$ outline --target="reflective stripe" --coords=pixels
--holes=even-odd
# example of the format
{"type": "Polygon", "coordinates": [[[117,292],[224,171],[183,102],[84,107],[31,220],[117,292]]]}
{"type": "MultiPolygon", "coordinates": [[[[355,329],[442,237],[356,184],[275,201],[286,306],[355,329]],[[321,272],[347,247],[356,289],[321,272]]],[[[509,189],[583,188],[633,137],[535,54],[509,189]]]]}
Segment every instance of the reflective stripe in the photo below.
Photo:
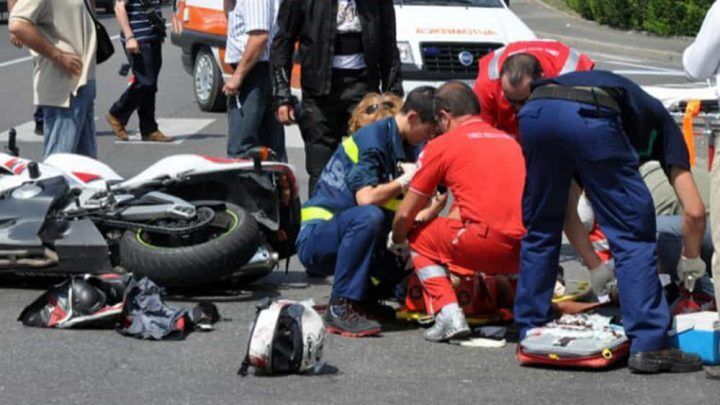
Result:
{"type": "Polygon", "coordinates": [[[302,208],[301,213],[301,222],[313,220],[328,220],[332,218],[334,214],[328,210],[324,208],[320,207],[312,207],[308,207],[302,208]]]}
{"type": "Polygon", "coordinates": [[[348,157],[352,162],[352,163],[357,164],[359,160],[359,149],[352,136],[350,136],[342,142],[343,149],[348,157]]]}
{"type": "Polygon", "coordinates": [[[497,50],[496,50],[492,58],[488,67],[488,79],[493,80],[500,78],[500,71],[499,62],[500,58],[506,50],[506,47],[503,47],[497,50]]]}
{"type": "Polygon", "coordinates": [[[430,265],[418,270],[417,275],[421,282],[425,281],[432,278],[441,277],[448,277],[448,273],[444,267],[435,265],[430,265]]]}
{"type": "Polygon", "coordinates": [[[370,280],[373,286],[378,286],[380,284],[380,280],[373,276],[372,277],[371,275],[370,280]]]}
{"type": "Polygon", "coordinates": [[[601,251],[606,251],[610,250],[610,248],[609,243],[607,239],[603,239],[591,243],[593,247],[596,252],[601,251]]]}
{"type": "Polygon", "coordinates": [[[575,72],[579,63],[581,55],[578,51],[573,48],[570,48],[568,57],[560,73],[560,75],[571,72],[575,72]]]}
{"type": "Polygon", "coordinates": [[[386,203],[382,205],[382,207],[393,212],[396,212],[402,200],[400,199],[393,198],[386,203]]]}

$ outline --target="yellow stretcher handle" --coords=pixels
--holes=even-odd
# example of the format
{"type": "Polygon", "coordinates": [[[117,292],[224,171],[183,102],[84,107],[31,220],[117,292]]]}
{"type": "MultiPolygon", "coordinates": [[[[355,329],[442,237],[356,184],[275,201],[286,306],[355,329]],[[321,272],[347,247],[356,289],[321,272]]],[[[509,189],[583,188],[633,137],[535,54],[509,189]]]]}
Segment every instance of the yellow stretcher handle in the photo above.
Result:
{"type": "Polygon", "coordinates": [[[701,105],[700,100],[688,100],[685,113],[683,120],[682,130],[689,156],[691,167],[695,165],[696,156],[695,149],[693,118],[699,114],[701,105]]]}

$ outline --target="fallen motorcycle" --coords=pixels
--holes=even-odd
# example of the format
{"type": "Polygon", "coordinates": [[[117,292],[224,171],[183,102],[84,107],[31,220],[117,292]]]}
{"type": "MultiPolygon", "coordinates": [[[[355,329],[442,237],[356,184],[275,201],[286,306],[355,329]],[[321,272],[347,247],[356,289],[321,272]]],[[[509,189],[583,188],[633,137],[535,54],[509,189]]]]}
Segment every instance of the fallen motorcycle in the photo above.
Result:
{"type": "Polygon", "coordinates": [[[187,154],[163,158],[130,179],[124,179],[104,163],[84,156],[68,154],[53,154],[40,163],[18,157],[13,130],[5,153],[0,153],[0,270],[23,275],[130,272],[138,276],[146,276],[165,287],[187,287],[229,279],[244,283],[251,282],[271,272],[281,260],[294,254],[294,241],[300,225],[300,204],[294,172],[288,164],[271,161],[272,153],[265,148],[255,148],[248,159],[227,159],[187,154]]]}

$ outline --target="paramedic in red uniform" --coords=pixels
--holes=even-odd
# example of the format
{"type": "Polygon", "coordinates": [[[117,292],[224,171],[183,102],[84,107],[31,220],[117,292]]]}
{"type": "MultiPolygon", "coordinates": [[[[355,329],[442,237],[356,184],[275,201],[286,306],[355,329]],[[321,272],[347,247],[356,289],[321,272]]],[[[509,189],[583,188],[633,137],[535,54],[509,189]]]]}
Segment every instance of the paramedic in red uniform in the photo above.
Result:
{"type": "Polygon", "coordinates": [[[448,265],[455,265],[487,274],[517,273],[519,265],[520,242],[524,232],[521,215],[521,204],[525,172],[524,160],[520,146],[511,136],[490,126],[479,117],[480,107],[471,87],[459,82],[450,82],[440,87],[436,95],[436,113],[438,125],[445,134],[432,140],[425,147],[418,160],[418,167],[407,194],[396,213],[388,243],[389,250],[396,252],[408,240],[414,267],[422,284],[429,312],[435,315],[435,325],[426,331],[425,338],[431,341],[441,341],[468,335],[470,330],[460,307],[448,273],[448,265]],[[436,218],[414,228],[417,213],[426,206],[440,185],[446,186],[454,197],[454,205],[447,217],[436,218]]]}
{"type": "Polygon", "coordinates": [[[534,40],[513,42],[488,54],[479,60],[478,76],[475,83],[474,90],[481,104],[481,116],[485,122],[516,137],[519,133],[516,113],[529,97],[531,90],[529,81],[518,86],[509,82],[507,75],[501,74],[504,62],[511,55],[522,53],[530,55],[539,61],[541,69],[540,76],[547,78],[552,78],[568,72],[589,70],[593,69],[595,62],[587,56],[560,42],[549,40],[534,40]]]}

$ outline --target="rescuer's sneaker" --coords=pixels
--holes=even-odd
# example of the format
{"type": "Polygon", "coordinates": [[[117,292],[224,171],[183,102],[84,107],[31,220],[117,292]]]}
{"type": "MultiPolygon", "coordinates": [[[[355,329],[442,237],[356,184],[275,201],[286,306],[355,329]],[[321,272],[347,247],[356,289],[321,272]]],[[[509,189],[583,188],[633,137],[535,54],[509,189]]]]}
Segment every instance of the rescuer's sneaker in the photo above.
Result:
{"type": "Polygon", "coordinates": [[[449,340],[455,338],[463,338],[469,336],[471,332],[464,315],[457,303],[445,305],[436,316],[434,325],[424,332],[424,336],[426,340],[433,342],[440,342],[449,340]]]}
{"type": "Polygon", "coordinates": [[[381,333],[381,325],[376,321],[368,319],[355,308],[356,303],[347,299],[341,298],[331,302],[326,311],[324,318],[327,332],[350,337],[361,337],[375,335],[381,333]]]}
{"type": "Polygon", "coordinates": [[[631,371],[637,373],[653,373],[666,372],[677,373],[698,371],[702,369],[702,361],[700,357],[694,354],[686,353],[676,349],[665,349],[656,351],[638,352],[631,354],[629,360],[628,364],[631,371]]]}

